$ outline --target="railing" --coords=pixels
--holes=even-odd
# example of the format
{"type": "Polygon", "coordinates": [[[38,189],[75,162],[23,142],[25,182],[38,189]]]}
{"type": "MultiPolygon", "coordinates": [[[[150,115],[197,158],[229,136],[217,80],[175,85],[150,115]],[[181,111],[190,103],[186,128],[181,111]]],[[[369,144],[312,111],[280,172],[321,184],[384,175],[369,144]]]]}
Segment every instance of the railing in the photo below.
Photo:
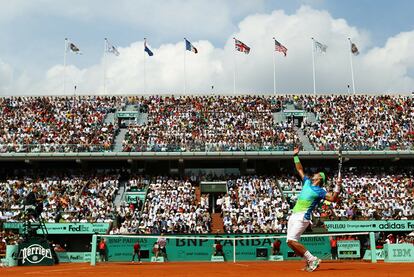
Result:
{"type": "MultiPolygon", "coordinates": [[[[281,151],[292,151],[296,144],[290,143],[279,143],[275,144],[269,143],[262,144],[258,143],[248,144],[250,143],[187,143],[165,144],[144,143],[140,144],[130,144],[124,145],[122,152],[234,152],[241,151],[245,152],[254,151],[258,152],[281,151]]],[[[75,153],[104,152],[113,152],[114,144],[0,144],[0,153],[75,153]]],[[[402,145],[380,146],[375,147],[369,146],[355,146],[345,145],[341,147],[345,151],[379,151],[408,150],[414,150],[414,144],[409,145],[402,145]]],[[[320,147],[315,147],[315,151],[335,151],[339,149],[333,144],[327,144],[320,147]]]]}

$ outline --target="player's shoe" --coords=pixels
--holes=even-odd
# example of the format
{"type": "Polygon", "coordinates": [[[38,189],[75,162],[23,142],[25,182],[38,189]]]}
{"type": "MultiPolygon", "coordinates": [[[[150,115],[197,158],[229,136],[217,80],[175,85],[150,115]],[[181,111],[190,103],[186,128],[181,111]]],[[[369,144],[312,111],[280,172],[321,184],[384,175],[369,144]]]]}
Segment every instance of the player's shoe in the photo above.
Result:
{"type": "Polygon", "coordinates": [[[309,271],[309,264],[310,262],[306,260],[305,261],[305,265],[302,269],[302,271],[309,271]]]}
{"type": "Polygon", "coordinates": [[[310,272],[312,272],[316,270],[319,266],[321,262],[321,260],[317,258],[314,260],[309,262],[309,267],[307,271],[310,272]]]}

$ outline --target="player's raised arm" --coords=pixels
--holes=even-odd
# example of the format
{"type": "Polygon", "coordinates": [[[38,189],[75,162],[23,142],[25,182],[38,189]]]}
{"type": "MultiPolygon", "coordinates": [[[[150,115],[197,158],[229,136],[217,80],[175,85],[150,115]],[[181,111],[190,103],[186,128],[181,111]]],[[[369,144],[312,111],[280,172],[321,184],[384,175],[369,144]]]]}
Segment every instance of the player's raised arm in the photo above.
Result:
{"type": "Polygon", "coordinates": [[[325,199],[331,202],[337,202],[339,200],[339,196],[341,189],[342,185],[342,180],[340,176],[339,176],[337,180],[337,183],[333,191],[333,193],[327,193],[325,197],[325,199]]]}
{"type": "Polygon", "coordinates": [[[299,147],[296,147],[295,146],[293,156],[294,154],[294,159],[295,167],[302,180],[303,180],[305,175],[304,172],[304,171],[298,156],[300,149],[299,151],[299,147]]]}

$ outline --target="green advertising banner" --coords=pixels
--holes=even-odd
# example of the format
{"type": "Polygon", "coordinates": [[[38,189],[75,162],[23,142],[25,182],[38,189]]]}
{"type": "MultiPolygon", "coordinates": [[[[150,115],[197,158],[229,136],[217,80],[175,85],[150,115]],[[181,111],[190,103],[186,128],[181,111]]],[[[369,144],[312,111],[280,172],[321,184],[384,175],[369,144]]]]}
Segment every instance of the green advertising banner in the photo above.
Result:
{"type": "MultiPolygon", "coordinates": [[[[376,259],[379,260],[384,260],[384,250],[382,249],[376,249],[376,259]]],[[[367,249],[369,250],[366,250],[364,256],[363,255],[363,260],[366,260],[371,261],[371,250],[367,249]]]]}
{"type": "MultiPolygon", "coordinates": [[[[109,228],[110,223],[45,223],[48,234],[93,234],[97,233],[98,234],[106,234],[109,228]]],[[[23,223],[19,222],[6,222],[3,226],[4,229],[17,229],[21,232],[23,228],[23,223]]],[[[41,229],[37,230],[37,234],[42,234],[42,230],[41,229]]]]}
{"type": "Polygon", "coordinates": [[[337,246],[338,256],[340,258],[360,258],[360,249],[361,245],[359,240],[342,240],[337,242],[337,246]]]}
{"type": "Polygon", "coordinates": [[[90,262],[91,258],[91,253],[89,252],[56,252],[57,255],[60,263],[77,263],[90,262]]]}
{"type": "Polygon", "coordinates": [[[124,199],[126,203],[136,203],[138,198],[142,201],[144,201],[145,200],[146,192],[144,191],[140,192],[128,192],[124,194],[124,199]]]}
{"type": "Polygon", "coordinates": [[[384,247],[384,255],[385,253],[384,261],[387,262],[414,262],[414,245],[407,243],[404,243],[400,244],[385,244],[384,247]]]}
{"type": "Polygon", "coordinates": [[[414,220],[381,220],[375,221],[325,221],[325,225],[328,232],[357,232],[386,231],[410,231],[414,230],[414,220]]]}
{"type": "MultiPolygon", "coordinates": [[[[173,239],[168,239],[166,248],[167,252],[168,261],[210,261],[213,252],[214,240],[202,239],[185,239],[175,238],[173,239]]],[[[240,240],[236,241],[236,260],[256,260],[263,259],[263,255],[257,256],[258,249],[262,254],[263,248],[269,257],[271,253],[271,246],[274,240],[269,238],[257,239],[243,239],[252,235],[242,236],[229,235],[225,236],[216,236],[223,246],[225,260],[233,260],[233,241],[225,238],[234,237],[238,237],[243,238],[240,240]]],[[[145,251],[145,256],[149,257],[143,260],[148,261],[153,255],[152,251],[153,246],[157,239],[144,237],[138,238],[118,237],[115,236],[111,237],[105,237],[107,248],[107,256],[109,261],[131,261],[134,243],[139,242],[141,246],[141,252],[145,251]]],[[[313,254],[321,258],[330,258],[330,245],[328,237],[305,237],[300,240],[313,254]]],[[[284,259],[298,259],[286,244],[286,239],[281,239],[281,253],[283,253],[284,259]]]]}
{"type": "Polygon", "coordinates": [[[7,245],[6,248],[6,256],[5,260],[6,266],[17,266],[18,264],[18,260],[19,246],[17,245],[7,245]]]}

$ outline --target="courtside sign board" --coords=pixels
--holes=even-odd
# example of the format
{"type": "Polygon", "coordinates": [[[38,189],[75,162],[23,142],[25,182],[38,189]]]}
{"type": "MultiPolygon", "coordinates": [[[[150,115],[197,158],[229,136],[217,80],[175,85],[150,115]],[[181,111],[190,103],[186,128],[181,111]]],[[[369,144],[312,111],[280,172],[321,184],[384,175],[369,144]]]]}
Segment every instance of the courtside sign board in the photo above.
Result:
{"type": "MultiPolygon", "coordinates": [[[[106,234],[109,228],[110,224],[108,223],[44,223],[47,230],[48,234],[106,234]]],[[[19,229],[21,232],[23,229],[23,223],[19,222],[6,222],[3,226],[4,229],[19,229]]],[[[43,234],[41,229],[38,229],[37,232],[39,234],[43,234]]]]}
{"type": "Polygon", "coordinates": [[[359,240],[342,240],[337,242],[337,246],[338,256],[340,258],[360,258],[360,250],[361,246],[359,240]]]}
{"type": "Polygon", "coordinates": [[[384,255],[385,253],[384,261],[387,262],[414,262],[414,246],[411,244],[407,243],[403,243],[401,244],[385,244],[384,247],[384,255]]]}
{"type": "Polygon", "coordinates": [[[372,220],[370,221],[325,221],[325,226],[328,232],[367,232],[390,231],[410,231],[414,230],[414,220],[372,220]]]}
{"type": "Polygon", "coordinates": [[[19,265],[27,266],[34,265],[54,265],[54,260],[52,256],[52,252],[49,245],[46,240],[39,238],[30,238],[30,239],[19,244],[19,265]]]}

